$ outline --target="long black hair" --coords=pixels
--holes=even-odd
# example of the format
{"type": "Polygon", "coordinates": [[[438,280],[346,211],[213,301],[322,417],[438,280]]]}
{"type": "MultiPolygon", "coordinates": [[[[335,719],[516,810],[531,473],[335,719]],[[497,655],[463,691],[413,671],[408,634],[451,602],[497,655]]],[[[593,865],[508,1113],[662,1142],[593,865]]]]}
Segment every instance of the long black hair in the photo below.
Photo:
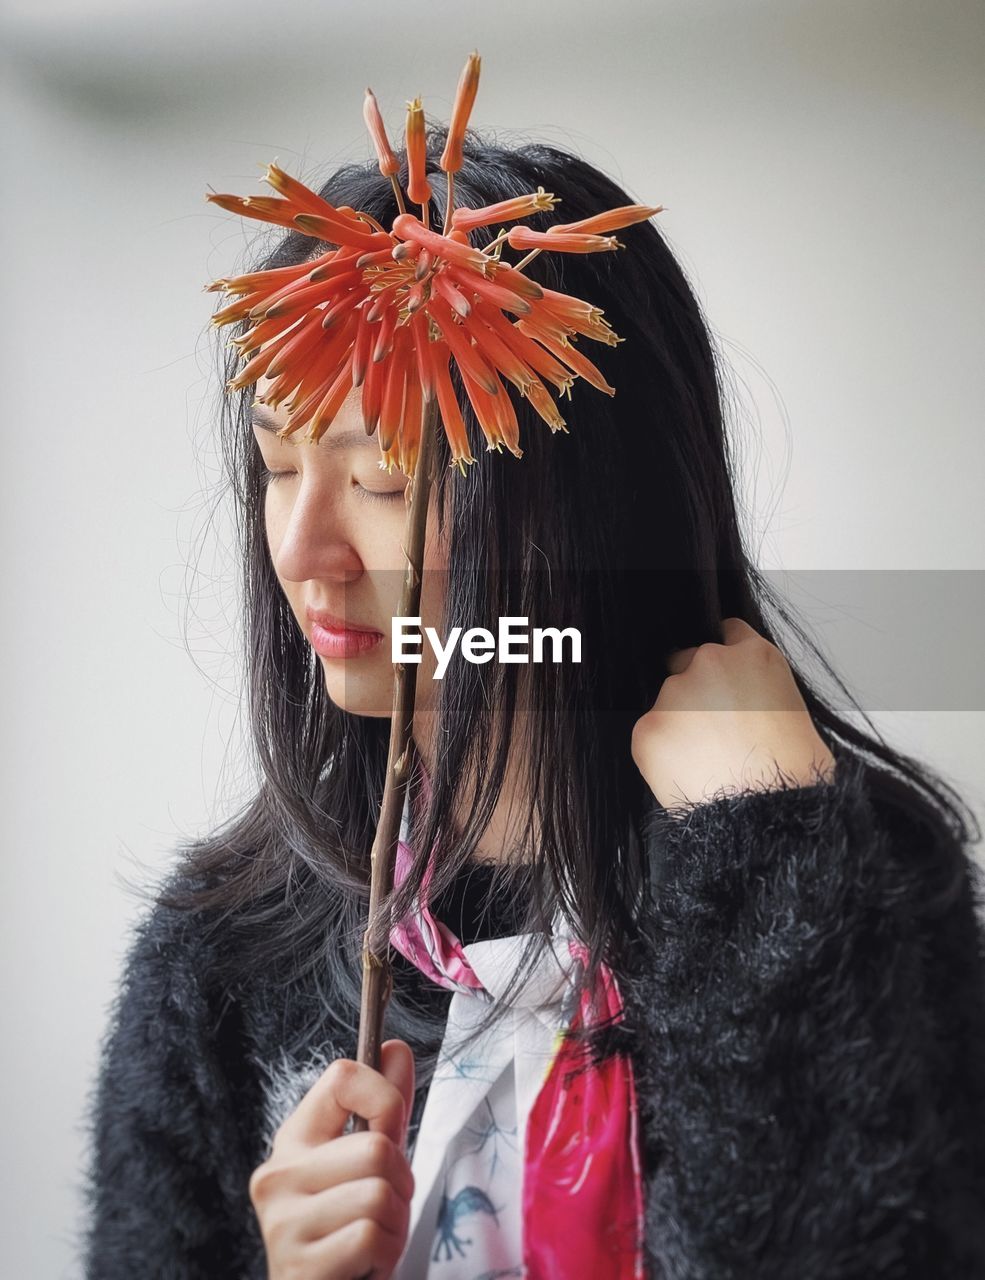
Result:
{"type": "MultiPolygon", "coordinates": [[[[523,837],[527,861],[495,873],[491,893],[513,894],[524,930],[543,939],[560,904],[589,951],[583,982],[591,988],[600,962],[628,966],[647,872],[642,831],[655,800],[630,755],[632,725],[656,701],[671,650],[719,639],[722,618],[737,615],[785,651],[813,722],[835,756],[864,755],[875,779],[915,819],[966,841],[973,816],[949,785],[923,765],[886,745],[820,651],[746,554],[734,497],[734,465],[725,423],[726,373],[693,290],[653,220],[621,230],[622,251],[586,255],[542,254],[525,267],[531,279],[596,304],[622,340],[617,346],[579,342],[618,393],[612,398],[579,379],[561,405],[568,432],[553,434],[525,400],[509,388],[520,425],[523,458],[489,452],[460,382],[455,384],[477,463],[459,476],[442,432],[436,462],[437,509],[450,537],[445,626],[496,628],[500,615],[526,616],[532,625],[579,628],[583,661],[524,665],[452,661],[440,687],[431,804],[424,804],[417,774],[412,784],[415,864],[385,909],[401,916],[418,890],[428,848],[436,847],[432,898],[447,890],[472,854],[495,807],[509,760],[523,761],[529,813],[523,837]],[[795,665],[781,636],[783,626],[814,656],[869,728],[842,718],[795,665]],[[474,808],[459,833],[443,824],[468,776],[475,779],[474,808]]],[[[275,577],[265,536],[263,463],[248,421],[253,387],[222,399],[222,452],[242,550],[246,687],[252,743],[262,781],[254,797],[221,828],[183,848],[184,892],[164,897],[210,914],[218,927],[236,931],[229,963],[240,973],[255,967],[318,968],[340,1021],[354,1028],[358,1015],[371,848],[382,797],[390,720],[349,714],[327,698],[322,671],[275,577]]],[[[456,203],[479,207],[544,188],[559,198],[559,210],[527,219],[538,230],[636,201],[618,184],[578,156],[539,142],[509,148],[472,131],[455,185],[456,203]]],[[[390,182],[370,163],[340,167],[319,189],[328,201],[367,212],[387,227],[398,212],[390,182]]],[[[417,1044],[419,1084],[428,1078],[434,1029],[395,984],[387,1009],[388,1030],[417,1044]]],[[[302,262],[325,249],[300,232],[289,232],[246,271],[302,262]]],[[[438,165],[447,130],[432,125],[427,137],[432,226],[441,226],[447,185],[438,165]]],[[[239,354],[224,347],[219,362],[223,382],[239,371],[239,354]]],[[[492,227],[474,237],[481,246],[497,233],[492,227]]]]}

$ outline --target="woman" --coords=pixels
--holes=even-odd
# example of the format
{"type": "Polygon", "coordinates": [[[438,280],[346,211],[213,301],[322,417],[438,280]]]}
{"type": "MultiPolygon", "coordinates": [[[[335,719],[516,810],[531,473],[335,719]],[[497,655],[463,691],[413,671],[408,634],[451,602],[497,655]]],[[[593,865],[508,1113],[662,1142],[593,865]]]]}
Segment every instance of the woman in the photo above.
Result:
{"type": "MultiPolygon", "coordinates": [[[[560,911],[584,945],[583,988],[614,974],[623,1014],[589,1035],[597,1064],[630,1063],[638,1108],[646,1275],[665,1277],[985,1277],[985,1033],[985,974],[971,815],[940,778],[839,714],[780,652],[777,618],[811,646],[748,559],[740,536],[715,356],[696,299],[654,224],[622,230],[622,253],[536,258],[528,275],[598,305],[624,342],[590,352],[618,396],[578,384],[565,410],[569,433],[555,435],[515,396],[524,458],[484,456],[461,477],[441,436],[425,558],[421,626],[496,628],[501,617],[580,631],[582,662],[474,663],[455,655],[438,681],[433,650],[423,644],[413,736],[417,760],[392,919],[416,921],[425,869],[432,920],[470,958],[475,941],[547,936],[560,911]]],[[[316,448],[275,438],[284,412],[255,408],[249,387],[223,416],[224,448],[243,540],[248,703],[263,783],[249,805],[223,828],[191,846],[137,933],[107,1043],[94,1110],[89,1275],[362,1277],[479,1274],[492,1254],[467,1249],[480,1221],[446,1233],[457,1255],[410,1252],[414,1173],[436,1128],[420,1127],[451,1012],[449,971],[434,974],[397,945],[380,1072],[355,1062],[370,854],[383,784],[393,690],[389,635],[403,580],[404,476],[380,470],[353,395],[316,448]],[[335,618],[350,630],[341,642],[317,625],[335,618]],[[351,1112],[369,1118],[369,1132],[344,1132],[351,1112]]],[[[550,146],[498,147],[470,133],[456,199],[479,207],[545,186],[559,198],[566,222],[631,202],[625,192],[584,161],[550,146]]],[[[390,185],[373,167],[345,167],[320,192],[389,224],[396,212],[390,185]]],[[[433,226],[443,213],[442,129],[428,134],[433,226]]],[[[290,232],[260,266],[298,263],[325,248],[290,232]]],[[[489,1007],[489,1026],[508,1018],[523,975],[489,1007]]],[[[483,438],[459,383],[474,454],[483,438]]]]}

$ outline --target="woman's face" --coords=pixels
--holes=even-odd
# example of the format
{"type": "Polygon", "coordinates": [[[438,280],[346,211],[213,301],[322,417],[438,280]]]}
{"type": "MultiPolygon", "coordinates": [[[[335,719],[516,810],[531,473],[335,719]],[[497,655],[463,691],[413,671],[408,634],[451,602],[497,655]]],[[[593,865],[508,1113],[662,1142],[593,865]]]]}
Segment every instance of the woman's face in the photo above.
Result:
{"type": "MultiPolygon", "coordinates": [[[[360,409],[361,388],[352,392],[317,445],[304,440],[305,426],[283,441],[274,435],[287,421],[288,409],[255,405],[253,431],[267,471],[280,473],[266,483],[265,526],[273,568],[299,626],[321,662],[327,693],[339,707],[353,714],[388,717],[392,714],[394,672],[391,654],[391,620],[399,614],[407,560],[402,549],[408,506],[406,476],[395,468],[390,475],[380,467],[379,435],[366,436],[360,409]],[[314,624],[308,610],[328,613],[348,627],[366,629],[380,637],[370,645],[345,646],[345,653],[333,651],[332,638],[314,624]]],[[[437,513],[433,492],[428,516],[420,610],[421,627],[433,626],[441,634],[447,547],[437,541],[437,513]]],[[[426,638],[423,645],[408,646],[406,652],[422,654],[415,704],[425,714],[436,705],[435,655],[426,638]]],[[[261,377],[256,393],[263,394],[271,382],[261,377]]]]}

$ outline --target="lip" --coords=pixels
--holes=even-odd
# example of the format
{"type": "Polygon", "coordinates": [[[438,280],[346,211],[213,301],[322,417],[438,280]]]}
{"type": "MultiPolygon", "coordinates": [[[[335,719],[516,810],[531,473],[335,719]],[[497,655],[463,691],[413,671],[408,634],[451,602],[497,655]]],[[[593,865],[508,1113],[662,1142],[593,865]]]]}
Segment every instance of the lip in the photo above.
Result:
{"type": "Polygon", "coordinates": [[[350,632],[383,635],[378,629],[370,627],[364,627],[333,614],[326,610],[318,610],[308,607],[305,612],[310,622],[317,624],[323,629],[339,633],[344,632],[350,632]]]}
{"type": "Polygon", "coordinates": [[[319,655],[329,658],[346,658],[359,656],[375,648],[384,638],[383,634],[375,629],[359,627],[346,622],[322,610],[309,609],[305,610],[311,624],[311,645],[319,655]]]}

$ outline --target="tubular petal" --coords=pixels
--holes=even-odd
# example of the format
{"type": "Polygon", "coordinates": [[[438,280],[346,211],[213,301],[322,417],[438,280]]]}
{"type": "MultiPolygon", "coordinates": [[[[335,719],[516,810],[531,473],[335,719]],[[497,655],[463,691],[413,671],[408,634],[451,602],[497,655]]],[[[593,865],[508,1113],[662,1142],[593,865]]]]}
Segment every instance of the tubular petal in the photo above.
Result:
{"type": "Polygon", "coordinates": [[[441,418],[452,453],[452,465],[471,464],[477,460],[471,454],[466,427],[450,376],[449,365],[450,352],[445,342],[430,343],[429,357],[434,374],[435,387],[441,418]]]}
{"type": "Polygon", "coordinates": [[[372,361],[378,363],[385,358],[394,347],[394,334],[398,317],[398,312],[396,306],[391,306],[386,309],[381,320],[372,353],[372,361]]]}
{"type": "Polygon", "coordinates": [[[504,375],[523,393],[535,375],[506,343],[486,324],[480,313],[475,313],[463,324],[463,328],[472,336],[478,349],[493,368],[504,375]]]}
{"type": "Polygon", "coordinates": [[[358,231],[342,221],[305,213],[298,213],[292,221],[296,228],[317,239],[337,243],[343,246],[356,247],[367,251],[379,249],[388,240],[384,233],[358,231]]]}
{"type": "Polygon", "coordinates": [[[513,227],[507,237],[507,241],[514,249],[548,249],[566,252],[583,253],[614,250],[623,247],[615,237],[588,235],[563,232],[552,234],[548,232],[537,232],[525,227],[513,227]]]}
{"type": "Polygon", "coordinates": [[[533,338],[523,333],[498,310],[480,300],[478,309],[483,319],[520,358],[554,385],[560,393],[566,392],[574,382],[574,375],[533,338]]]}
{"type": "Polygon", "coordinates": [[[362,385],[370,357],[371,344],[376,334],[368,319],[368,308],[365,304],[357,313],[357,329],[353,349],[352,361],[353,371],[353,384],[356,388],[362,385]]]}
{"type": "Polygon", "coordinates": [[[329,252],[310,273],[309,280],[313,283],[333,278],[352,269],[359,269],[359,260],[362,252],[357,248],[342,248],[329,252]]]}
{"type": "Polygon", "coordinates": [[[421,385],[416,375],[416,367],[412,362],[408,367],[403,413],[398,433],[399,467],[409,478],[413,478],[417,463],[422,427],[423,396],[421,385]]]}
{"type": "Polygon", "coordinates": [[[208,287],[210,291],[220,286],[231,295],[257,292],[262,293],[278,290],[284,286],[309,274],[311,263],[303,263],[292,267],[276,268],[254,272],[216,282],[208,287]]]}
{"type": "Polygon", "coordinates": [[[399,163],[390,145],[383,120],[376,97],[371,89],[367,87],[364,99],[363,112],[365,122],[370,133],[377,155],[380,173],[388,178],[398,173],[399,163]]]}
{"type": "Polygon", "coordinates": [[[319,405],[311,421],[307,439],[316,445],[327,430],[347,396],[352,387],[352,372],[350,363],[346,361],[323,401],[319,405]]]}
{"type": "Polygon", "coordinates": [[[364,287],[353,288],[364,284],[361,272],[350,271],[330,279],[301,287],[294,286],[285,294],[262,313],[268,319],[290,315],[295,312],[309,310],[316,305],[323,302],[330,303],[341,293],[352,289],[362,297],[367,295],[364,287]]]}
{"type": "Polygon", "coordinates": [[[563,341],[567,336],[571,327],[551,313],[539,309],[534,316],[517,321],[516,326],[521,333],[540,342],[542,334],[546,334],[556,341],[563,341]]]}
{"type": "Polygon", "coordinates": [[[294,226],[292,208],[289,202],[282,200],[267,200],[267,210],[262,209],[258,203],[263,197],[243,197],[222,193],[208,193],[206,199],[226,210],[247,217],[270,222],[290,228],[294,226]]]}
{"type": "Polygon", "coordinates": [[[460,207],[454,210],[452,216],[452,228],[469,232],[477,228],[525,217],[535,213],[552,210],[555,202],[554,193],[546,193],[540,185],[536,192],[475,209],[460,207]]]}
{"type": "Polygon", "coordinates": [[[591,361],[570,342],[562,345],[546,335],[542,335],[537,338],[559,359],[572,368],[576,373],[598,389],[611,396],[615,395],[615,389],[608,384],[601,372],[591,361]]]}
{"type": "Polygon", "coordinates": [[[519,446],[519,424],[511,398],[504,387],[501,393],[495,397],[495,401],[499,408],[499,420],[500,428],[510,450],[519,459],[523,453],[519,446]]]}
{"type": "Polygon", "coordinates": [[[395,304],[397,291],[401,286],[401,281],[397,282],[382,289],[376,294],[375,299],[369,306],[368,318],[371,323],[375,323],[383,318],[390,307],[395,304]]]}
{"type": "Polygon", "coordinates": [[[433,255],[427,248],[421,248],[416,260],[414,275],[415,280],[420,281],[428,273],[432,266],[433,260],[433,255]]]}
{"type": "Polygon", "coordinates": [[[546,234],[551,235],[568,232],[603,234],[637,223],[663,211],[663,206],[648,206],[632,204],[612,209],[603,213],[574,222],[557,224],[549,228],[546,234]]]}
{"type": "Polygon", "coordinates": [[[485,275],[491,261],[485,254],[449,236],[444,236],[425,227],[413,214],[400,214],[393,221],[393,234],[404,240],[411,240],[430,249],[437,256],[447,261],[461,264],[485,275]]]}
{"type": "Polygon", "coordinates": [[[483,433],[488,441],[487,450],[494,449],[499,450],[505,444],[517,457],[517,443],[515,439],[510,444],[503,427],[508,425],[508,417],[502,413],[496,402],[502,397],[506,397],[507,393],[497,378],[497,394],[491,395],[473,379],[466,370],[460,369],[464,384],[483,433]]]}
{"type": "Polygon", "coordinates": [[[509,289],[527,299],[541,299],[544,295],[545,291],[543,287],[514,267],[500,260],[494,263],[492,277],[498,284],[509,289]]]}
{"type": "Polygon", "coordinates": [[[482,356],[474,347],[469,336],[461,330],[452,317],[451,310],[443,299],[433,297],[429,313],[441,332],[460,368],[468,370],[490,395],[495,395],[498,385],[498,380],[482,356]]]}
{"type": "Polygon", "coordinates": [[[369,266],[384,265],[391,261],[391,250],[389,247],[372,252],[362,254],[357,260],[356,265],[361,270],[369,266]]]}
{"type": "Polygon", "coordinates": [[[210,321],[212,327],[219,328],[244,318],[249,315],[253,294],[215,312],[210,321]]]}
{"type": "Polygon", "coordinates": [[[460,76],[445,146],[438,166],[446,173],[458,172],[463,165],[462,144],[477,92],[481,67],[481,59],[477,51],[473,51],[469,56],[460,76]]]}
{"type": "Polygon", "coordinates": [[[429,354],[430,343],[428,319],[423,312],[413,316],[409,324],[417,371],[417,376],[421,386],[424,402],[430,402],[435,394],[433,369],[429,354]]]}
{"type": "Polygon", "coordinates": [[[509,310],[520,316],[529,315],[532,309],[531,303],[510,289],[471,272],[462,271],[455,267],[447,267],[446,272],[467,298],[474,291],[494,304],[501,309],[509,310]]]}
{"type": "Polygon", "coordinates": [[[250,385],[266,372],[268,367],[277,354],[276,350],[268,347],[253,357],[240,371],[236,376],[226,382],[227,389],[231,391],[238,390],[250,385]]]}
{"type": "MultiPolygon", "coordinates": [[[[343,370],[345,361],[338,361],[327,372],[327,376],[318,379],[317,384],[309,394],[303,396],[299,388],[288,407],[290,412],[286,423],[278,433],[278,438],[286,438],[308,423],[320,404],[326,400],[327,395],[343,370]]],[[[264,403],[271,403],[269,396],[264,396],[264,403]]]]}
{"type": "Polygon", "coordinates": [[[450,305],[456,314],[463,318],[467,317],[471,311],[471,304],[452,279],[447,270],[438,271],[433,280],[433,287],[450,305]]]}
{"type": "Polygon", "coordinates": [[[459,371],[467,395],[480,427],[487,442],[487,452],[493,449],[500,450],[503,443],[502,435],[495,416],[488,404],[490,397],[460,366],[459,371]]]}
{"type": "Polygon", "coordinates": [[[410,200],[416,204],[423,206],[429,204],[431,197],[431,188],[426,178],[426,154],[425,121],[421,100],[418,96],[409,103],[406,124],[406,146],[408,169],[407,193],[410,200]]]}
{"type": "Polygon", "coordinates": [[[349,313],[364,300],[365,295],[361,289],[352,289],[336,301],[323,312],[322,327],[326,330],[333,328],[338,324],[340,317],[349,313]]]}
{"type": "MultiPolygon", "coordinates": [[[[274,408],[292,392],[297,384],[297,370],[284,370],[269,383],[263,395],[262,402],[274,408]]],[[[270,376],[268,368],[267,374],[270,376]]]]}
{"type": "Polygon", "coordinates": [[[305,317],[296,329],[290,331],[286,340],[276,340],[276,357],[268,370],[268,376],[277,377],[286,368],[315,349],[322,340],[321,317],[319,312],[315,311],[312,315],[305,317]]]}
{"type": "Polygon", "coordinates": [[[533,322],[557,328],[559,337],[573,331],[610,346],[622,341],[614,332],[601,311],[596,308],[580,308],[564,307],[555,303],[553,299],[545,297],[544,302],[535,315],[530,318],[533,322]]]}
{"type": "Polygon", "coordinates": [[[285,329],[290,327],[295,321],[286,322],[282,319],[265,320],[256,325],[246,333],[230,340],[231,345],[237,346],[243,355],[260,347],[272,339],[278,337],[285,329]]]}
{"type": "Polygon", "coordinates": [[[392,358],[390,362],[382,402],[379,422],[380,448],[384,451],[390,451],[401,424],[411,352],[408,343],[409,334],[403,328],[396,334],[392,358]]]}
{"type": "Polygon", "coordinates": [[[299,180],[291,177],[274,163],[267,165],[266,181],[283,196],[292,202],[297,210],[334,220],[339,219],[356,230],[360,229],[358,225],[353,226],[355,219],[341,212],[299,180]]]}
{"type": "Polygon", "coordinates": [[[544,305],[554,312],[570,320],[573,326],[575,319],[590,320],[603,316],[601,309],[581,299],[544,287],[543,296],[544,305]]]}
{"type": "Polygon", "coordinates": [[[406,241],[397,244],[391,251],[391,257],[394,262],[403,262],[416,259],[420,252],[421,246],[411,242],[406,241]]]}
{"type": "Polygon", "coordinates": [[[562,430],[567,433],[565,422],[553,400],[542,383],[536,382],[527,392],[527,398],[538,413],[547,423],[553,433],[558,430],[562,430]]]}
{"type": "Polygon", "coordinates": [[[410,314],[417,313],[430,297],[431,289],[431,284],[429,280],[423,279],[416,282],[407,292],[404,299],[405,310],[410,314]]]}
{"type": "Polygon", "coordinates": [[[383,392],[385,388],[389,358],[376,362],[371,359],[367,367],[363,388],[361,407],[366,435],[372,435],[375,431],[379,421],[383,392]]]}
{"type": "Polygon", "coordinates": [[[308,398],[313,398],[309,410],[315,406],[319,394],[324,392],[334,378],[341,361],[347,357],[355,322],[355,314],[348,313],[340,330],[327,339],[323,330],[321,342],[309,360],[297,362],[296,371],[298,386],[288,407],[293,412],[308,398]]]}

